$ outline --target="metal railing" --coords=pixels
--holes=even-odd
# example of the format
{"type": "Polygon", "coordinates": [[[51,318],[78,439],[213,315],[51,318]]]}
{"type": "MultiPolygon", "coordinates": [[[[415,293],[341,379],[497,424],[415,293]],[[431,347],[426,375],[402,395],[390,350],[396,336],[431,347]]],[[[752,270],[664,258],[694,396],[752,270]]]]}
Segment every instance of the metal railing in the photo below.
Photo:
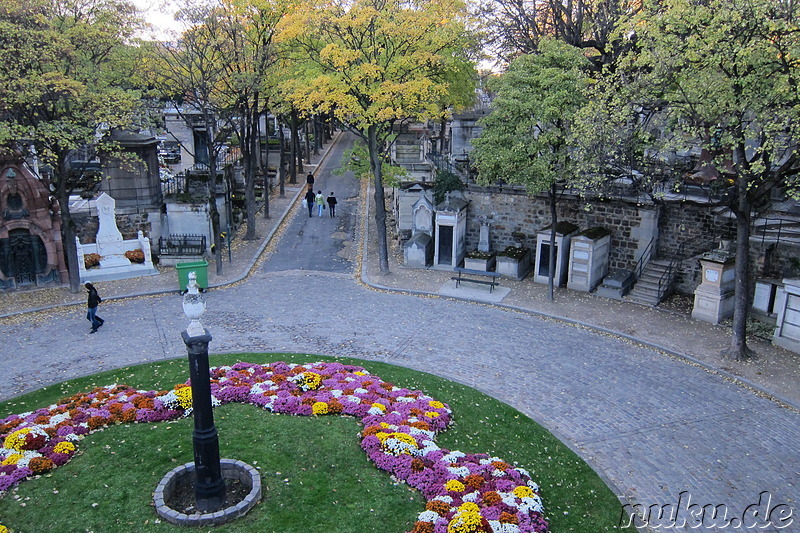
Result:
{"type": "Polygon", "coordinates": [[[800,242],[800,220],[796,219],[780,218],[760,218],[753,221],[751,225],[751,236],[761,236],[761,244],[763,246],[768,237],[770,241],[774,239],[776,244],[781,242],[781,239],[788,240],[787,234],[793,235],[797,242],[800,242]]]}
{"type": "Polygon", "coordinates": [[[159,237],[159,250],[161,255],[186,256],[202,256],[206,251],[206,236],[202,235],[189,235],[173,234],[166,238],[159,237]]]}

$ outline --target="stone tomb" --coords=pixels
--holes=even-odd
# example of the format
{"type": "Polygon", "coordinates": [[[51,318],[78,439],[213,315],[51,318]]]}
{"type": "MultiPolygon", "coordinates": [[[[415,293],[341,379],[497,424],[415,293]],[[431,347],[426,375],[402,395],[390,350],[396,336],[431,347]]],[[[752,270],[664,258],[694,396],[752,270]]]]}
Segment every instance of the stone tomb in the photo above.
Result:
{"type": "Polygon", "coordinates": [[[420,191],[418,200],[412,205],[411,212],[412,236],[404,245],[404,265],[410,267],[428,267],[434,259],[434,243],[432,235],[434,230],[434,216],[433,206],[424,193],[424,191],[420,191]]]}
{"type": "Polygon", "coordinates": [[[115,200],[104,192],[95,200],[99,221],[99,225],[95,243],[81,244],[80,239],[76,237],[79,270],[81,283],[97,281],[106,281],[131,278],[148,275],[154,275],[159,273],[152,263],[150,240],[139,230],[137,239],[124,240],[116,225],[115,200]],[[95,268],[86,269],[84,261],[84,255],[93,253],[100,255],[100,266],[95,268]],[[125,255],[125,251],[142,250],[144,257],[144,263],[132,263],[125,255]]]}
{"type": "Polygon", "coordinates": [[[773,336],[773,343],[776,345],[796,353],[800,353],[800,279],[783,279],[783,288],[779,290],[775,305],[775,308],[778,314],[777,321],[777,326],[773,336]]]}
{"type": "MultiPolygon", "coordinates": [[[[569,264],[569,254],[571,238],[578,232],[578,226],[568,222],[559,222],[556,226],[555,246],[556,250],[555,267],[553,278],[554,287],[566,284],[569,264]]],[[[535,259],[534,282],[549,284],[549,257],[551,226],[547,226],[538,232],[535,259]]]]}
{"type": "Polygon", "coordinates": [[[572,237],[569,258],[569,273],[567,285],[569,289],[588,292],[592,291],[602,280],[608,272],[608,259],[610,244],[610,233],[606,228],[597,227],[586,230],[572,237]]]}
{"type": "Polygon", "coordinates": [[[462,197],[459,191],[447,192],[445,201],[436,206],[435,243],[434,268],[441,270],[451,270],[460,265],[465,255],[466,226],[467,206],[469,202],[462,197]]]}
{"type": "Polygon", "coordinates": [[[691,317],[716,324],[733,315],[734,305],[735,275],[735,258],[733,253],[723,250],[717,250],[703,254],[700,260],[702,271],[702,281],[695,291],[694,305],[691,317]]]}

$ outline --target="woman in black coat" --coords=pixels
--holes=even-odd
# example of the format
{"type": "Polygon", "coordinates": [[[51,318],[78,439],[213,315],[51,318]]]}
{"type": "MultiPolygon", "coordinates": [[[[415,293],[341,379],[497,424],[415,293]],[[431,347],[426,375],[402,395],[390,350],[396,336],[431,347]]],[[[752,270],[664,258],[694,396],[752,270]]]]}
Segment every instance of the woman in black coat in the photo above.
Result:
{"type": "Polygon", "coordinates": [[[100,304],[102,300],[93,284],[86,282],[85,287],[88,292],[87,309],[88,307],[87,319],[91,321],[92,327],[90,334],[95,333],[98,329],[98,328],[104,324],[104,320],[96,315],[98,305],[100,304]]]}

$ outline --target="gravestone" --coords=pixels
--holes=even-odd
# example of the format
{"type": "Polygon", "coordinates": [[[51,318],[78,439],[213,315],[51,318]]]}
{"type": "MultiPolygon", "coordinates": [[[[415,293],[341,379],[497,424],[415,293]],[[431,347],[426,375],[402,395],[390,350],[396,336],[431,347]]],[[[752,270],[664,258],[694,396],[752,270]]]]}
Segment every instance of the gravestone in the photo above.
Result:
{"type": "Polygon", "coordinates": [[[735,257],[733,253],[725,250],[717,250],[703,254],[700,260],[703,275],[701,284],[696,288],[692,317],[712,323],[717,324],[733,315],[734,307],[735,277],[735,257]]]}
{"type": "Polygon", "coordinates": [[[594,289],[608,272],[608,259],[610,244],[610,232],[604,228],[596,227],[583,231],[571,239],[568,281],[567,285],[569,289],[588,292],[594,289]]]}
{"type": "Polygon", "coordinates": [[[411,267],[426,267],[430,265],[433,259],[434,253],[434,244],[432,235],[434,230],[433,217],[433,206],[426,196],[423,190],[419,190],[419,198],[413,205],[411,210],[412,236],[404,245],[404,265],[411,267]]]}
{"type": "Polygon", "coordinates": [[[79,272],[81,282],[105,281],[130,278],[148,275],[154,275],[159,273],[153,264],[149,239],[140,230],[136,239],[125,240],[119,230],[116,223],[115,200],[106,193],[102,193],[95,202],[98,218],[98,231],[96,235],[95,243],[81,244],[79,237],[75,236],[78,259],[79,272]],[[97,254],[101,257],[99,267],[87,269],[84,262],[85,254],[97,254]],[[124,255],[127,251],[141,250],[144,259],[143,263],[134,263],[124,255]]]}

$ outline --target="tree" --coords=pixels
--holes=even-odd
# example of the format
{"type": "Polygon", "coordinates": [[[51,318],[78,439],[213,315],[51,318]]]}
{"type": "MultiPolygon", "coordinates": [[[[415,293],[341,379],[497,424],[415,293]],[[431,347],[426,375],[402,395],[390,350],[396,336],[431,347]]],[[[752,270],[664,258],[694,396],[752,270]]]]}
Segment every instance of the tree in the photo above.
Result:
{"type": "Polygon", "coordinates": [[[497,79],[494,88],[496,93],[491,112],[482,122],[484,128],[480,137],[474,140],[472,157],[478,172],[479,181],[485,183],[501,180],[525,186],[529,194],[547,193],[550,208],[551,224],[549,267],[549,299],[553,301],[553,278],[555,270],[555,238],[558,224],[557,209],[558,182],[571,180],[575,167],[568,141],[575,114],[585,103],[584,89],[587,83],[588,62],[578,48],[550,39],[542,39],[539,44],[539,53],[520,56],[509,65],[509,69],[497,79]]]}
{"type": "Polygon", "coordinates": [[[485,0],[478,3],[478,9],[488,26],[488,40],[492,48],[506,63],[521,54],[535,53],[542,38],[553,38],[582,49],[592,63],[594,70],[599,71],[604,66],[611,65],[625,46],[625,42],[616,32],[619,22],[641,8],[642,0],[485,0]]]}
{"type": "MultiPolygon", "coordinates": [[[[208,161],[209,183],[208,202],[212,225],[216,274],[221,276],[223,269],[221,246],[220,215],[216,204],[217,174],[221,153],[234,129],[233,116],[235,106],[230,93],[225,91],[225,78],[228,74],[226,63],[231,54],[232,43],[224,36],[222,14],[217,8],[197,8],[183,13],[195,24],[184,31],[177,43],[162,43],[155,46],[142,67],[147,74],[151,87],[166,101],[174,103],[176,110],[187,124],[192,125],[198,113],[204,141],[203,149],[207,151],[208,161]]],[[[195,153],[196,158],[202,154],[195,153]]]]}
{"type": "MultiPolygon", "coordinates": [[[[255,240],[255,200],[254,187],[260,152],[259,143],[259,123],[263,110],[267,107],[270,96],[274,91],[271,86],[274,78],[271,74],[279,58],[273,41],[277,24],[286,12],[288,2],[281,0],[227,0],[222,7],[223,31],[230,44],[230,55],[224,63],[228,74],[222,78],[223,91],[228,92],[237,112],[241,152],[244,164],[245,200],[247,219],[247,229],[244,240],[255,240]]],[[[264,201],[265,217],[269,217],[269,193],[265,179],[264,201]]]]}
{"type": "Polygon", "coordinates": [[[69,210],[69,195],[86,184],[85,167],[71,163],[77,150],[89,151],[93,155],[117,155],[120,149],[108,136],[111,129],[128,127],[135,121],[139,98],[124,79],[123,72],[130,72],[129,51],[125,46],[140,23],[134,7],[123,0],[7,0],[0,8],[0,33],[3,43],[0,47],[0,144],[25,151],[33,147],[39,160],[50,167],[52,188],[60,204],[62,220],[62,237],[70,278],[70,291],[78,292],[80,284],[74,224],[69,210]]]}
{"type": "Polygon", "coordinates": [[[447,95],[464,88],[462,84],[451,85],[452,79],[463,79],[464,73],[474,71],[469,56],[475,45],[465,25],[465,8],[460,0],[334,0],[323,5],[310,1],[302,4],[283,21],[283,40],[293,53],[298,65],[294,79],[287,84],[287,92],[298,107],[308,113],[331,112],[366,142],[374,184],[375,216],[378,233],[378,247],[381,273],[389,272],[382,162],[386,159],[393,126],[403,122],[436,118],[442,115],[441,102],[447,95]]]}
{"type": "Polygon", "coordinates": [[[634,46],[622,59],[617,74],[602,81],[608,91],[619,92],[618,105],[635,110],[657,110],[665,127],[658,139],[664,145],[685,149],[698,146],[715,155],[708,163],[712,171],[730,178],[733,182],[726,203],[737,220],[734,313],[731,343],[727,353],[738,360],[752,354],[746,343],[746,326],[751,288],[749,264],[750,227],[753,216],[769,203],[771,188],[782,187],[798,198],[798,172],[797,141],[800,137],[800,124],[797,119],[800,108],[800,82],[798,4],[781,0],[703,0],[695,2],[665,0],[648,3],[625,30],[634,46]]]}

